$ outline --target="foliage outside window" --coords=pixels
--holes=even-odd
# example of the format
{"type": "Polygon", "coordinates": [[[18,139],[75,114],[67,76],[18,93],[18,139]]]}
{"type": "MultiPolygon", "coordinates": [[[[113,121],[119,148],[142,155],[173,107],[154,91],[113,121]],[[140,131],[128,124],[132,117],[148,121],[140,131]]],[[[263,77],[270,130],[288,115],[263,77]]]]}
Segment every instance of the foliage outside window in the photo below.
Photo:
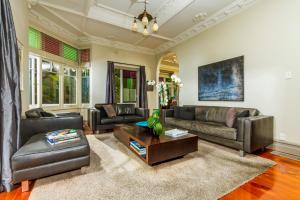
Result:
{"type": "Polygon", "coordinates": [[[64,68],[64,100],[64,104],[76,104],[76,69],[68,68],[64,68]]]}
{"type": "Polygon", "coordinates": [[[84,104],[88,104],[90,100],[89,97],[90,99],[90,69],[82,69],[81,72],[82,73],[81,76],[82,81],[81,82],[81,90],[82,96],[81,94],[82,99],[82,103],[84,104]]]}
{"type": "Polygon", "coordinates": [[[48,61],[43,60],[42,63],[42,103],[45,104],[59,104],[59,65],[48,61]]]}

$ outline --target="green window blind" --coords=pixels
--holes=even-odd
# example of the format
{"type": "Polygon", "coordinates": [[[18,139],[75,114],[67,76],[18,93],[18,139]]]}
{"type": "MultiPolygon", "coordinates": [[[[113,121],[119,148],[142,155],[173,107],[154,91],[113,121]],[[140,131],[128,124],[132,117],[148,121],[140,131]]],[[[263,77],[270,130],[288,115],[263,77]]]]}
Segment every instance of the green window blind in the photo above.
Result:
{"type": "Polygon", "coordinates": [[[29,46],[32,48],[41,49],[41,33],[38,31],[30,27],[29,30],[29,46]]]}
{"type": "Polygon", "coordinates": [[[78,50],[75,48],[71,46],[64,43],[63,46],[63,57],[67,59],[71,60],[75,62],[78,62],[78,50]]]}

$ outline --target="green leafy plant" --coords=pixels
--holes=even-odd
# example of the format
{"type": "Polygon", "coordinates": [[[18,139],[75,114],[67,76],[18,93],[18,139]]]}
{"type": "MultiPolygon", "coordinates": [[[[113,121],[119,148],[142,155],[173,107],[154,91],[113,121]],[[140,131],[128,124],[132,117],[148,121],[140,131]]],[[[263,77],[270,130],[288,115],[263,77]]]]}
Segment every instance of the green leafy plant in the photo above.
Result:
{"type": "Polygon", "coordinates": [[[154,134],[159,136],[160,135],[161,135],[163,131],[163,127],[161,123],[160,122],[160,110],[154,110],[152,116],[148,118],[147,123],[149,128],[152,129],[154,134]]]}

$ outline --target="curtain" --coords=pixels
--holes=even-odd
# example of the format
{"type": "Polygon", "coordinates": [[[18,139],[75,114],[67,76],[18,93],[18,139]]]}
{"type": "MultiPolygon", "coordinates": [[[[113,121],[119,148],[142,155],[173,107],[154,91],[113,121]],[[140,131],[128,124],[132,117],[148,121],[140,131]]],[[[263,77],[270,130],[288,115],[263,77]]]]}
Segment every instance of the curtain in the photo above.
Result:
{"type": "Polygon", "coordinates": [[[147,93],[146,79],[145,66],[140,66],[140,70],[139,83],[140,84],[139,91],[139,107],[142,108],[148,108],[147,93]]]}
{"type": "Polygon", "coordinates": [[[13,154],[16,152],[19,145],[19,132],[21,113],[21,105],[19,75],[19,60],[17,42],[11,9],[10,7],[9,0],[1,0],[0,3],[0,70],[0,93],[1,97],[0,102],[0,152],[1,160],[0,164],[1,174],[0,178],[1,182],[0,187],[1,191],[9,191],[13,188],[12,179],[12,168],[10,160],[13,154]]]}
{"type": "Polygon", "coordinates": [[[110,104],[114,104],[115,102],[115,85],[114,68],[114,63],[110,61],[108,61],[107,75],[106,86],[106,103],[110,104]]]}

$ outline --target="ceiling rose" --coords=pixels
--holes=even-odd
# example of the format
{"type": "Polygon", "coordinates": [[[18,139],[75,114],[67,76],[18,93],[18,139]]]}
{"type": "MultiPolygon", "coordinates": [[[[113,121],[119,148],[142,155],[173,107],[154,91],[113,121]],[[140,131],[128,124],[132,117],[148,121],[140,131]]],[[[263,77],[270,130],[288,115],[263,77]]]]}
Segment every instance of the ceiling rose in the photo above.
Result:
{"type": "Polygon", "coordinates": [[[158,26],[157,22],[156,17],[154,17],[149,13],[147,12],[146,5],[147,4],[146,0],[144,2],[144,10],[140,15],[139,13],[138,17],[134,17],[134,20],[132,24],[132,31],[137,32],[138,30],[138,25],[137,20],[140,21],[144,29],[143,34],[145,36],[149,35],[148,27],[150,26],[151,22],[153,22],[152,26],[152,30],[153,32],[157,32],[159,27],[158,26]]]}

